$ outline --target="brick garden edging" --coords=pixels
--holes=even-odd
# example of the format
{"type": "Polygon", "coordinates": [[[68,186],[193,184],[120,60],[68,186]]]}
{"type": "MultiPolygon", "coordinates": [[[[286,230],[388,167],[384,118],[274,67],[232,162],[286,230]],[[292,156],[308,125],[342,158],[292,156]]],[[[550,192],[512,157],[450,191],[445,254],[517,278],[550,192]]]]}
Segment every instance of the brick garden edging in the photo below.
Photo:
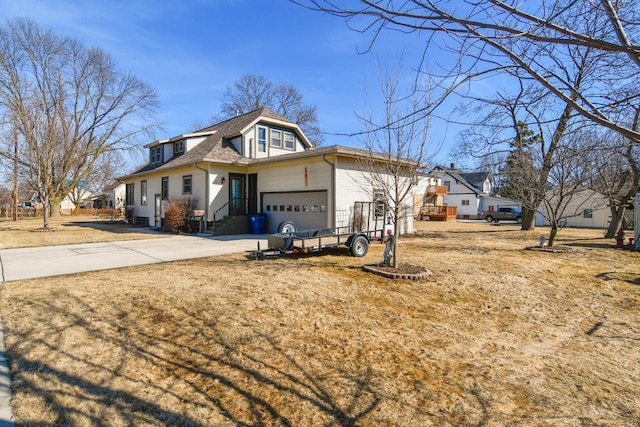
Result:
{"type": "Polygon", "coordinates": [[[362,267],[365,271],[380,275],[384,277],[392,279],[419,280],[424,280],[430,277],[432,273],[423,267],[411,266],[411,270],[418,269],[422,271],[413,271],[414,272],[405,271],[401,268],[395,269],[374,264],[369,264],[362,267]]]}

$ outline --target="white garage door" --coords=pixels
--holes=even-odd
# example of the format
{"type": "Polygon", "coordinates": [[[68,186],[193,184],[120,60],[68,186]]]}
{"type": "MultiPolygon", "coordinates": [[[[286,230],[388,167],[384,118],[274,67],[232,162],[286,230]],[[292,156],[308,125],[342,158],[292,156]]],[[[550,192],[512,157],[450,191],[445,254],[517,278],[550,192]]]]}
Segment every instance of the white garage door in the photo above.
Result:
{"type": "Polygon", "coordinates": [[[285,221],[293,221],[297,230],[302,230],[326,228],[328,223],[327,200],[327,191],[312,191],[308,192],[264,193],[262,199],[262,212],[267,215],[267,233],[276,233],[280,224],[285,221]]]}

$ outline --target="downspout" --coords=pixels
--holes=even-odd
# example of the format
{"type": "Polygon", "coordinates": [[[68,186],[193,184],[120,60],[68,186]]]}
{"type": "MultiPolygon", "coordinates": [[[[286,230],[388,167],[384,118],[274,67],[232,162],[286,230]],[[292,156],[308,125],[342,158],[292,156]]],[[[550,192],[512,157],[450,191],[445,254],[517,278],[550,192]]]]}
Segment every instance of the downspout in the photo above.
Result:
{"type": "Polygon", "coordinates": [[[334,162],[327,161],[326,154],[323,154],[322,157],[324,162],[325,162],[331,166],[331,207],[332,205],[331,211],[332,211],[330,228],[335,228],[336,220],[335,216],[336,214],[336,166],[334,162]]]}
{"type": "Polygon", "coordinates": [[[204,169],[198,166],[198,162],[194,162],[194,167],[205,172],[205,200],[206,200],[204,208],[205,213],[204,230],[208,229],[207,228],[207,223],[209,219],[208,215],[209,211],[210,197],[210,186],[209,182],[210,176],[208,167],[204,169]]]}

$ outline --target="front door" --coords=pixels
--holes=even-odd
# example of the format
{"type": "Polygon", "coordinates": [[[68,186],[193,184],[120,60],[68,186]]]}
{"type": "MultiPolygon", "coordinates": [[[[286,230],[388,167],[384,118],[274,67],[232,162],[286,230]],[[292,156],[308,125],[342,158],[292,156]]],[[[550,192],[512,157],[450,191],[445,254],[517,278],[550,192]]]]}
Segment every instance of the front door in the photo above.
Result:
{"type": "Polygon", "coordinates": [[[245,175],[237,174],[230,174],[229,179],[230,179],[229,192],[229,215],[243,215],[247,214],[246,202],[245,179],[245,175]]]}

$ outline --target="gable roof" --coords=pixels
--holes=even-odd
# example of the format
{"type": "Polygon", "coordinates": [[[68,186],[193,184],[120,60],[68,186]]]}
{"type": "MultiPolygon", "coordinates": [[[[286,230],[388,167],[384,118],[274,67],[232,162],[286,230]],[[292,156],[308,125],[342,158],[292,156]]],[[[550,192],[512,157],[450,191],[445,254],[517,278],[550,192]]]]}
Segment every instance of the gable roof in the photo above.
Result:
{"type": "Polygon", "coordinates": [[[475,194],[484,196],[489,195],[482,190],[482,185],[489,174],[488,172],[464,173],[454,168],[447,168],[440,166],[436,166],[430,173],[438,170],[452,177],[458,183],[466,187],[475,194]],[[474,185],[478,183],[478,186],[474,185]]]}
{"type": "Polygon", "coordinates": [[[152,171],[159,171],[193,165],[198,162],[234,163],[234,162],[247,163],[251,160],[242,156],[229,141],[228,139],[241,135],[257,123],[265,122],[295,129],[298,136],[306,149],[310,149],[312,145],[296,124],[282,116],[264,107],[248,113],[237,116],[189,134],[180,135],[169,139],[159,140],[144,146],[151,147],[165,143],[176,141],[189,137],[205,136],[205,139],[183,154],[176,156],[167,162],[159,165],[148,164],[128,175],[130,176],[152,171]]]}

